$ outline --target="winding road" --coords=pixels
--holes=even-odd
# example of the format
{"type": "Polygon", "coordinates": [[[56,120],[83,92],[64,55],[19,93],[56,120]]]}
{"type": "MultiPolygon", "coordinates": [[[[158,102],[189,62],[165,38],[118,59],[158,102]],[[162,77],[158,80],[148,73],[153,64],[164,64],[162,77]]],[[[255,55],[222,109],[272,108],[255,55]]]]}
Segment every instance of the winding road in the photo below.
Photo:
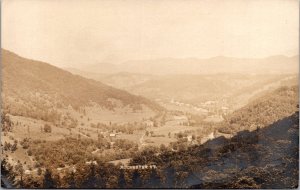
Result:
{"type": "Polygon", "coordinates": [[[147,144],[144,143],[144,139],[145,133],[144,133],[139,140],[139,141],[141,145],[141,147],[147,144]]]}

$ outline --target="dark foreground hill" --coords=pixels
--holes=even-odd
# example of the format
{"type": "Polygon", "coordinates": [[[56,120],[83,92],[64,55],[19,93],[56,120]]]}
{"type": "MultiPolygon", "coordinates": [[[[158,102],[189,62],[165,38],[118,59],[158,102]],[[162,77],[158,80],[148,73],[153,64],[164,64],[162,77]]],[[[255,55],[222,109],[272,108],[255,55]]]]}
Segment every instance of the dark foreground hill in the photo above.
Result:
{"type": "MultiPolygon", "coordinates": [[[[201,171],[194,170],[193,174],[198,177],[198,183],[197,180],[193,182],[192,188],[294,188],[298,187],[298,171],[299,141],[299,121],[298,112],[288,117],[278,121],[266,128],[252,132],[246,131],[239,132],[236,136],[228,141],[225,141],[223,146],[215,149],[214,147],[208,144],[206,148],[212,155],[216,155],[216,158],[209,157],[208,159],[209,164],[202,164],[197,168],[204,167],[199,170],[201,171]],[[201,170],[206,172],[202,173],[201,170]]],[[[212,144],[222,139],[217,139],[213,142],[209,142],[212,144]]]]}

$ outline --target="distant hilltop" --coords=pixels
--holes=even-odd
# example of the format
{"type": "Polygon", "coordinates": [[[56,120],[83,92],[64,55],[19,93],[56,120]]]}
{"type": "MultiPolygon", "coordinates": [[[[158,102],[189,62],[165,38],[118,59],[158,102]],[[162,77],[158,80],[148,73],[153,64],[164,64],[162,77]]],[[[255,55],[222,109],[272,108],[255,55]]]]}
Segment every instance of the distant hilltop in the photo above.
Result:
{"type": "Polygon", "coordinates": [[[168,58],[148,60],[135,60],[127,61],[123,63],[119,64],[103,63],[98,63],[90,65],[86,65],[82,68],[80,68],[81,71],[95,73],[112,73],[125,72],[147,74],[206,74],[229,73],[237,73],[260,74],[266,74],[270,73],[275,74],[291,74],[298,73],[298,69],[299,55],[290,57],[280,55],[264,58],[255,59],[245,58],[236,58],[219,56],[207,59],[188,58],[184,59],[168,58]]]}

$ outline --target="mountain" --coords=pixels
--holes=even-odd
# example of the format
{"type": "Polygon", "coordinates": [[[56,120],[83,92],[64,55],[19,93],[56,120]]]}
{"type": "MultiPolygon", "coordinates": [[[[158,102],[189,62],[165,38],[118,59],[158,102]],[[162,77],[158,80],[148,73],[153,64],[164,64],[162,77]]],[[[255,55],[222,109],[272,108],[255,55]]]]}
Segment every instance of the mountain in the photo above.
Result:
{"type": "Polygon", "coordinates": [[[2,91],[4,107],[7,110],[18,115],[25,115],[52,110],[53,112],[58,108],[70,106],[76,109],[89,105],[95,104],[106,109],[111,110],[118,108],[128,107],[134,110],[142,110],[144,106],[155,111],[160,110],[161,107],[149,100],[140,96],[133,95],[123,90],[117,89],[94,80],[88,79],[82,77],[63,70],[49,64],[42,62],[24,58],[6,50],[2,50],[2,91]]]}
{"type": "Polygon", "coordinates": [[[137,94],[144,95],[148,97],[153,97],[158,98],[174,98],[181,101],[187,101],[196,103],[200,101],[206,101],[214,99],[214,97],[229,97],[234,96],[234,98],[246,92],[253,92],[258,89],[268,84],[279,81],[285,78],[291,76],[283,75],[268,75],[224,74],[213,74],[209,75],[170,75],[158,77],[144,82],[128,88],[127,89],[137,94]]]}
{"type": "Polygon", "coordinates": [[[185,58],[180,59],[172,58],[167,58],[148,60],[133,60],[127,61],[123,63],[117,64],[97,64],[86,66],[82,69],[89,72],[110,73],[126,72],[148,74],[157,74],[161,75],[172,74],[204,74],[227,73],[253,73],[257,74],[278,73],[284,74],[291,73],[297,73],[298,69],[299,55],[291,57],[278,55],[265,58],[249,59],[251,58],[235,58],[219,56],[207,59],[185,58]]]}
{"type": "Polygon", "coordinates": [[[75,74],[78,74],[87,78],[91,78],[111,86],[128,91],[134,94],[143,96],[153,100],[157,100],[163,106],[168,109],[199,113],[197,110],[191,110],[190,106],[203,107],[205,102],[212,101],[216,101],[220,109],[225,106],[233,110],[237,109],[245,105],[252,100],[265,94],[281,86],[292,85],[298,84],[298,79],[296,74],[255,74],[229,73],[207,74],[180,74],[160,75],[122,72],[111,74],[103,74],[91,73],[74,69],[69,69],[69,71],[75,74]],[[174,103],[174,101],[178,102],[183,105],[179,106],[174,103]]]}
{"type": "Polygon", "coordinates": [[[170,109],[176,109],[181,110],[183,106],[179,107],[173,104],[172,100],[186,104],[198,106],[208,101],[217,101],[220,107],[224,106],[236,109],[246,104],[253,98],[262,96],[266,92],[271,91],[283,85],[293,85],[297,84],[297,75],[281,74],[257,74],[253,75],[249,74],[230,74],[226,73],[205,75],[154,75],[130,73],[118,73],[106,76],[99,79],[103,83],[126,90],[134,94],[143,96],[153,100],[159,100],[163,103],[165,107],[170,107],[170,109]]]}
{"type": "Polygon", "coordinates": [[[91,79],[98,81],[100,81],[105,78],[109,76],[111,74],[100,73],[94,72],[90,72],[84,71],[80,69],[75,68],[71,68],[67,67],[68,68],[62,68],[65,70],[75,75],[83,76],[84,78],[91,79]]]}
{"type": "Polygon", "coordinates": [[[130,87],[141,84],[149,80],[156,79],[160,77],[160,76],[148,74],[143,74],[126,72],[122,72],[110,74],[105,73],[89,72],[82,70],[74,68],[66,68],[66,70],[74,74],[82,76],[86,78],[93,79],[97,81],[100,81],[104,83],[117,88],[126,90],[130,90],[129,86],[130,87]]]}

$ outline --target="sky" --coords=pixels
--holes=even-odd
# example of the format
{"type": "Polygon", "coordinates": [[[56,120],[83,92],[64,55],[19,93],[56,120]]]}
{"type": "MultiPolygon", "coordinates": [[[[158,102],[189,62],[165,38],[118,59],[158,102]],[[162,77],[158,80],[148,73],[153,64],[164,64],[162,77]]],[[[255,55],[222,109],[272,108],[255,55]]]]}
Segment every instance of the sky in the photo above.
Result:
{"type": "Polygon", "coordinates": [[[121,63],[130,60],[141,60],[165,58],[208,58],[218,56],[223,56],[245,58],[259,58],[277,55],[293,56],[298,54],[299,12],[299,0],[223,0],[114,0],[2,0],[2,18],[1,22],[2,48],[6,49],[28,58],[44,61],[60,67],[80,67],[100,63],[121,63]]]}

